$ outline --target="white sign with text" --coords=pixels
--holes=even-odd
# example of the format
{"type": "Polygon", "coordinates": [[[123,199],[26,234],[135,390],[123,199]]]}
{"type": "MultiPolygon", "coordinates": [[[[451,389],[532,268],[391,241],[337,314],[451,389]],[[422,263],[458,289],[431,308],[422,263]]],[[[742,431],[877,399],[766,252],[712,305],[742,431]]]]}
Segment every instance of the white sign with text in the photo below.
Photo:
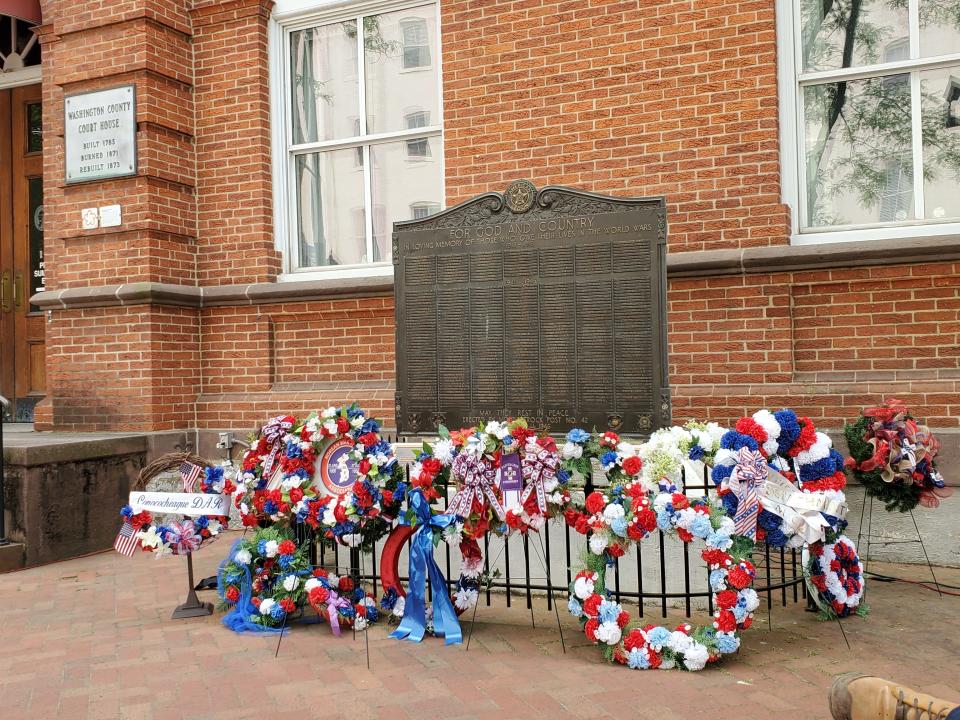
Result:
{"type": "Polygon", "coordinates": [[[135,491],[129,494],[129,504],[135,513],[145,510],[157,514],[168,513],[194,517],[207,515],[214,516],[228,516],[230,511],[230,494],[178,493],[135,491]]]}
{"type": "Polygon", "coordinates": [[[128,85],[99,91],[72,95],[65,98],[65,121],[64,130],[66,183],[72,183],[128,176],[136,174],[136,137],[135,86],[128,85]]]}

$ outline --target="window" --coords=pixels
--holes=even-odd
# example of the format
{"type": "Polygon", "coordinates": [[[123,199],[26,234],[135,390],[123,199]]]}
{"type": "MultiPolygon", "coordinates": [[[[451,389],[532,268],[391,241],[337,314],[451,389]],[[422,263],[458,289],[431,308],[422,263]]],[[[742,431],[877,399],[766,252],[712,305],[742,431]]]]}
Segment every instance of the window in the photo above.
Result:
{"type": "MultiPolygon", "coordinates": [[[[785,145],[785,172],[795,173],[794,216],[801,243],[805,233],[817,239],[857,239],[850,234],[827,237],[824,233],[960,221],[960,128],[953,124],[956,80],[960,75],[960,15],[951,10],[956,0],[861,0],[857,2],[823,2],[819,0],[781,0],[781,18],[790,13],[792,22],[777,22],[782,27],[791,27],[793,37],[780,44],[786,48],[781,77],[794,77],[794,92],[783,101],[784,118],[796,117],[796,146],[785,145]]],[[[794,182],[785,175],[787,195],[794,182]]]]}
{"type": "MultiPolygon", "coordinates": [[[[430,157],[430,150],[427,138],[419,138],[407,141],[407,155],[409,159],[416,160],[422,160],[430,157]]],[[[424,111],[415,111],[405,115],[406,125],[408,129],[415,129],[429,126],[429,113],[424,111]]]]}
{"type": "Polygon", "coordinates": [[[401,22],[403,49],[403,69],[410,69],[426,68],[430,66],[431,56],[426,21],[422,18],[405,18],[401,22]]]}
{"type": "Polygon", "coordinates": [[[440,211],[440,207],[439,203],[421,201],[410,204],[410,219],[415,220],[423,219],[440,211]]]}
{"type": "Polygon", "coordinates": [[[286,263],[290,271],[335,267],[361,267],[390,261],[392,222],[409,219],[412,205],[423,203],[439,209],[442,203],[442,163],[420,161],[442,157],[438,72],[408,73],[407,69],[428,66],[436,48],[436,5],[420,3],[395,11],[364,15],[330,11],[315,18],[298,16],[279,32],[285,50],[282,68],[284,95],[275,97],[286,121],[278,126],[277,153],[286,169],[277,171],[278,236],[287,239],[286,263]]]}

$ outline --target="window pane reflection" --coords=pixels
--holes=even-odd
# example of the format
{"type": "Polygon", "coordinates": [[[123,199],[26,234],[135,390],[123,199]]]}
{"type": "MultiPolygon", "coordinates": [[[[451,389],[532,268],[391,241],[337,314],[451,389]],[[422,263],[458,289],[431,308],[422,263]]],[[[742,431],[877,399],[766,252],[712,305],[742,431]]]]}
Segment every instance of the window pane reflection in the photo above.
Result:
{"type": "Polygon", "coordinates": [[[350,21],[296,31],[291,34],[292,126],[294,144],[347,138],[358,134],[358,124],[355,120],[359,112],[358,67],[357,53],[356,21],[350,21]]]}
{"type": "Polygon", "coordinates": [[[363,211],[364,197],[362,168],[356,168],[355,152],[352,148],[320,153],[311,153],[297,156],[295,164],[295,189],[297,197],[297,229],[299,240],[301,267],[348,265],[367,262],[363,211]]]}
{"type": "MultiPolygon", "coordinates": [[[[907,0],[854,0],[850,2],[823,2],[819,0],[801,0],[801,41],[802,67],[806,72],[867,65],[901,59],[889,57],[902,52],[904,43],[909,39],[907,0]]],[[[909,44],[905,55],[909,58],[909,44]]]]}
{"type": "Polygon", "coordinates": [[[924,171],[924,203],[925,217],[931,219],[960,218],[960,139],[960,66],[955,66],[920,72],[924,171]]]}
{"type": "Polygon", "coordinates": [[[908,73],[882,77],[844,82],[828,83],[804,88],[807,226],[815,227],[884,222],[900,222],[914,218],[912,155],[911,147],[910,84],[908,73]]]}
{"type": "Polygon", "coordinates": [[[364,18],[364,31],[366,98],[368,133],[380,133],[407,129],[407,116],[415,112],[423,112],[430,118],[438,119],[438,85],[432,63],[437,54],[436,41],[436,6],[428,5],[364,18]],[[411,107],[411,100],[416,101],[416,107],[411,107]]]}
{"type": "MultiPolygon", "coordinates": [[[[414,159],[409,156],[408,143],[405,141],[373,145],[370,150],[373,173],[372,179],[374,262],[388,260],[391,256],[390,236],[393,222],[398,221],[423,218],[439,209],[442,195],[442,181],[440,163],[430,160],[414,159]]],[[[424,144],[428,156],[440,157],[440,138],[435,136],[415,141],[424,144]]]]}

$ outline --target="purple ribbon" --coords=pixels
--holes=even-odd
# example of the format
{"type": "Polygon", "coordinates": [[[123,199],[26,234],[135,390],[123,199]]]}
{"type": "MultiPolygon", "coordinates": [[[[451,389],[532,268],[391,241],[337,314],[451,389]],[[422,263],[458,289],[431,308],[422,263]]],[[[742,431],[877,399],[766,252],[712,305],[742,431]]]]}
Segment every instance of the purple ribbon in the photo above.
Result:
{"type": "Polygon", "coordinates": [[[333,634],[338,637],[342,634],[339,623],[338,610],[351,607],[350,601],[338,595],[338,593],[330,588],[327,600],[327,608],[328,618],[333,634]]]}
{"type": "Polygon", "coordinates": [[[480,456],[464,452],[458,455],[454,460],[452,467],[452,471],[455,478],[459,478],[463,483],[463,487],[457,492],[447,509],[447,513],[465,518],[470,515],[474,499],[482,503],[487,499],[501,521],[505,519],[505,511],[493,489],[493,483],[496,477],[496,470],[491,462],[480,456]]]}
{"type": "Polygon", "coordinates": [[[555,478],[559,460],[557,453],[542,449],[538,453],[529,452],[524,455],[522,463],[523,478],[527,483],[520,497],[521,505],[525,503],[535,490],[538,507],[542,514],[546,514],[547,508],[545,482],[555,478]]]}
{"type": "Polygon", "coordinates": [[[285,416],[276,416],[268,421],[262,428],[262,434],[272,446],[265,462],[262,476],[267,479],[280,449],[281,441],[286,433],[293,427],[293,423],[287,420],[285,416]]]}

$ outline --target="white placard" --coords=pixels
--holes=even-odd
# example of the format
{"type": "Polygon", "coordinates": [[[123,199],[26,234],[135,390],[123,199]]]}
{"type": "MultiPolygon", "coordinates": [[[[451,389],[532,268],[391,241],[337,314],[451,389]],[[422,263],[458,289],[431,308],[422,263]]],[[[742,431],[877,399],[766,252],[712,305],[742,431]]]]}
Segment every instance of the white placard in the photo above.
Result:
{"type": "Polygon", "coordinates": [[[99,91],[72,95],[65,98],[65,121],[64,130],[66,183],[72,183],[136,175],[136,140],[135,85],[128,85],[99,91]]]}
{"type": "Polygon", "coordinates": [[[193,517],[206,515],[217,516],[228,516],[230,509],[230,494],[178,493],[135,491],[129,494],[129,504],[135,513],[145,510],[157,514],[165,513],[183,515],[193,517]]]}

